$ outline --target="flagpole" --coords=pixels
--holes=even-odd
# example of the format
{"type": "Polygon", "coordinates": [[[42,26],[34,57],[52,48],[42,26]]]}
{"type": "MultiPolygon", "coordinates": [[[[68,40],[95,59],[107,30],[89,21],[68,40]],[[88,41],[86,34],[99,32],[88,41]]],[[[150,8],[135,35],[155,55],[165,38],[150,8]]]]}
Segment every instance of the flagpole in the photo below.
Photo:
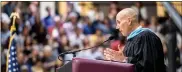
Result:
{"type": "Polygon", "coordinates": [[[9,42],[7,55],[6,68],[6,72],[8,72],[8,68],[9,56],[10,56],[9,53],[11,44],[13,39],[15,35],[15,34],[12,33],[16,31],[15,22],[16,18],[20,18],[19,17],[18,13],[14,12],[12,13],[11,14],[10,18],[14,17],[13,18],[13,21],[11,26],[10,29],[10,37],[9,42]]]}

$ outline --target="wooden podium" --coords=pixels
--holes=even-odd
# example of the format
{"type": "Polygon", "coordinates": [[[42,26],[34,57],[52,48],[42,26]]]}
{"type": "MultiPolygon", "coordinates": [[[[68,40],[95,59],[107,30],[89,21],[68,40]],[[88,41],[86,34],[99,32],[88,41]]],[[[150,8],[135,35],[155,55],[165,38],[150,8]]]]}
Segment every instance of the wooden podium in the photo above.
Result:
{"type": "Polygon", "coordinates": [[[86,59],[78,58],[72,58],[74,59],[65,65],[59,68],[57,68],[57,72],[134,72],[134,65],[132,64],[125,63],[113,62],[109,61],[95,60],[86,59]]]}

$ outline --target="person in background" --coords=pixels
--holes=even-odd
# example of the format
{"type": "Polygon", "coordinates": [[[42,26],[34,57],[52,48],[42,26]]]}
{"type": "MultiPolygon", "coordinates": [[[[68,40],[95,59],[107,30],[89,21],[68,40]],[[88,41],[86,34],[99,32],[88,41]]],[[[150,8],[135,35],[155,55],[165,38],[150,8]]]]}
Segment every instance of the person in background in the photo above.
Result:
{"type": "Polygon", "coordinates": [[[103,21],[105,16],[104,17],[104,13],[100,10],[99,5],[96,7],[95,8],[95,13],[94,17],[95,15],[95,20],[98,20],[103,21]]]}
{"type": "Polygon", "coordinates": [[[24,52],[21,52],[17,53],[17,60],[20,67],[19,67],[22,72],[26,71],[24,70],[28,71],[26,63],[26,58],[24,54],[22,53],[24,52]]]}
{"type": "Polygon", "coordinates": [[[84,16],[83,22],[84,26],[83,27],[83,33],[86,35],[94,34],[95,33],[95,29],[91,22],[89,17],[87,15],[85,18],[84,16]]]}
{"type": "Polygon", "coordinates": [[[161,41],[162,42],[164,55],[168,54],[167,53],[167,49],[165,37],[164,35],[160,33],[162,25],[158,23],[158,21],[157,17],[153,16],[152,15],[149,27],[160,39],[161,41]]]}
{"type": "Polygon", "coordinates": [[[71,19],[67,22],[63,23],[63,27],[65,31],[67,36],[69,37],[74,34],[75,34],[74,30],[75,26],[76,28],[78,23],[77,17],[78,17],[76,13],[75,12],[71,12],[69,15],[69,19],[71,19]]]}
{"type": "Polygon", "coordinates": [[[54,68],[56,65],[57,56],[53,54],[53,50],[52,50],[51,46],[47,45],[45,47],[44,45],[43,53],[44,57],[43,58],[43,67],[46,69],[43,71],[47,72],[51,72],[54,71],[54,68]]]}
{"type": "Polygon", "coordinates": [[[26,37],[24,43],[24,47],[23,51],[22,51],[25,57],[24,61],[25,59],[25,63],[26,65],[28,70],[31,71],[31,67],[33,63],[29,61],[32,57],[31,55],[32,53],[33,48],[32,47],[32,41],[31,37],[26,37]]]}
{"type": "MultiPolygon", "coordinates": [[[[51,39],[51,40],[48,44],[50,47],[51,45],[53,55],[56,56],[58,56],[58,52],[57,49],[59,48],[59,44],[57,39],[55,38],[51,39]]],[[[50,39],[49,38],[49,40],[50,40],[50,39]]]]}
{"type": "Polygon", "coordinates": [[[116,2],[111,2],[109,8],[109,9],[108,13],[109,11],[108,18],[112,20],[113,19],[115,19],[115,17],[118,11],[118,7],[116,2]]]}
{"type": "Polygon", "coordinates": [[[10,21],[10,19],[6,13],[1,13],[1,18],[0,16],[1,22],[1,33],[0,31],[1,35],[1,42],[2,46],[5,45],[5,44],[7,40],[10,35],[9,27],[10,21]]]}
{"type": "Polygon", "coordinates": [[[41,59],[38,58],[35,63],[35,65],[33,65],[32,70],[32,72],[44,72],[43,64],[41,60],[41,59]]]}
{"type": "Polygon", "coordinates": [[[79,2],[68,2],[68,9],[67,7],[68,10],[67,15],[67,19],[69,19],[69,15],[73,12],[76,13],[77,17],[77,19],[78,21],[81,17],[79,11],[76,9],[75,4],[77,7],[78,3],[79,2]]]}
{"type": "MultiPolygon", "coordinates": [[[[99,59],[103,59],[103,55],[101,51],[101,47],[97,47],[95,48],[82,51],[77,54],[77,57],[82,58],[91,59],[95,60],[99,59]]],[[[88,39],[84,39],[84,47],[85,49],[88,48],[95,46],[100,43],[100,40],[103,39],[96,35],[91,35],[91,37],[90,35],[88,39]]]]}
{"type": "Polygon", "coordinates": [[[102,43],[106,38],[104,37],[109,35],[107,34],[104,35],[102,31],[98,29],[97,29],[95,34],[91,35],[92,38],[92,36],[97,38],[97,41],[95,42],[102,43]]]}
{"type": "Polygon", "coordinates": [[[66,51],[67,51],[71,50],[70,43],[68,38],[65,33],[64,35],[60,36],[59,40],[60,44],[60,48],[59,53],[66,51]],[[61,50],[62,50],[62,51],[61,52],[61,50]]]}
{"type": "MultiPolygon", "coordinates": [[[[69,46],[69,42],[66,36],[66,34],[63,28],[61,28],[59,32],[59,36],[57,40],[59,45],[59,48],[58,46],[57,50],[59,54],[65,51],[64,47],[65,48],[67,48],[69,46]]],[[[62,56],[63,58],[65,57],[63,56],[62,56]]]]}
{"type": "Polygon", "coordinates": [[[93,5],[96,6],[90,10],[87,15],[88,15],[89,19],[90,17],[91,22],[98,21],[98,20],[103,21],[104,19],[104,13],[99,9],[99,5],[95,4],[97,5],[93,5]]]}
{"type": "Polygon", "coordinates": [[[13,12],[16,12],[19,16],[20,17],[15,20],[16,26],[15,24],[17,31],[16,29],[16,34],[19,35],[23,30],[24,25],[25,25],[23,21],[22,12],[21,7],[20,9],[21,5],[20,2],[17,4],[20,4],[20,5],[18,5],[14,8],[13,12]]]}
{"type": "Polygon", "coordinates": [[[28,8],[30,11],[30,12],[28,20],[29,21],[31,26],[35,24],[35,19],[37,18],[35,18],[38,11],[38,2],[31,2],[28,8]]]}
{"type": "Polygon", "coordinates": [[[138,12],[139,16],[139,20],[142,19],[147,20],[148,18],[147,9],[143,4],[142,2],[135,2],[135,5],[131,7],[133,8],[138,12]]]}
{"type": "Polygon", "coordinates": [[[48,28],[55,25],[55,23],[53,17],[51,13],[51,8],[50,7],[46,7],[46,10],[48,14],[48,16],[43,19],[43,22],[44,26],[46,29],[46,30],[50,29],[48,28]]]}
{"type": "MultiPolygon", "coordinates": [[[[90,40],[89,44],[90,42],[90,47],[96,46],[97,45],[101,43],[102,41],[103,43],[104,36],[100,33],[102,32],[98,30],[98,32],[97,30],[95,36],[93,35],[89,37],[89,42],[90,40]]],[[[88,54],[88,57],[90,54],[90,57],[87,58],[92,59],[103,59],[103,55],[101,51],[101,47],[103,49],[101,45],[100,47],[98,47],[88,50],[89,51],[85,54],[88,54]]]]}
{"type": "Polygon", "coordinates": [[[79,45],[78,46],[80,47],[78,48],[83,48],[83,41],[85,37],[85,36],[80,28],[77,27],[73,30],[75,31],[75,35],[74,33],[73,35],[69,37],[70,45],[71,46],[79,45]]]}
{"type": "Polygon", "coordinates": [[[1,38],[1,49],[0,47],[1,51],[1,71],[6,70],[6,53],[7,55],[8,44],[7,44],[9,39],[10,33],[9,28],[10,20],[7,14],[6,13],[2,13],[1,11],[0,16],[1,14],[0,18],[1,26],[0,24],[1,28],[0,26],[1,32],[0,30],[1,38]]]}
{"type": "Polygon", "coordinates": [[[158,21],[157,17],[153,16],[151,16],[150,23],[149,29],[150,28],[152,30],[154,31],[152,32],[159,32],[161,28],[161,24],[158,23],[158,21]]]}
{"type": "Polygon", "coordinates": [[[47,37],[46,39],[47,33],[46,27],[45,29],[41,21],[40,20],[40,16],[37,15],[35,18],[35,23],[32,27],[30,33],[30,34],[38,43],[39,44],[46,44],[47,42],[47,37]]]}
{"type": "Polygon", "coordinates": [[[98,29],[99,30],[104,34],[109,34],[110,32],[110,26],[111,28],[108,18],[105,18],[103,21],[99,19],[100,20],[95,20],[92,25],[93,25],[93,27],[97,30],[98,29]]]}
{"type": "MultiPolygon", "coordinates": [[[[61,37],[60,35],[60,45],[61,45],[59,49],[59,53],[62,52],[73,50],[73,49],[70,45],[70,41],[69,41],[67,36],[66,35],[62,35],[61,37]],[[62,51],[61,52],[61,50],[62,50],[62,51]]],[[[65,60],[72,60],[70,59],[74,56],[71,54],[65,54],[67,55],[62,55],[62,59],[65,60]]],[[[65,62],[64,63],[64,64],[68,62],[67,61],[65,62]]]]}
{"type": "Polygon", "coordinates": [[[16,6],[16,2],[8,2],[5,6],[4,4],[3,10],[8,16],[8,18],[13,11],[16,6]]]}
{"type": "Polygon", "coordinates": [[[48,33],[51,38],[58,38],[60,29],[63,28],[63,23],[60,16],[56,15],[58,16],[54,16],[54,18],[55,26],[53,26],[48,29],[48,33]]]}
{"type": "Polygon", "coordinates": [[[103,24],[104,24],[103,28],[101,30],[103,34],[109,34],[112,29],[112,26],[110,20],[109,22],[109,18],[106,17],[106,19],[105,17],[102,23],[103,24]]]}
{"type": "Polygon", "coordinates": [[[116,2],[111,2],[108,10],[109,14],[108,15],[109,21],[111,25],[110,24],[111,28],[115,28],[116,26],[115,17],[118,11],[118,10],[123,9],[118,7],[118,3],[116,2]]]}
{"type": "MultiPolygon", "coordinates": [[[[30,37],[30,33],[29,35],[30,30],[26,24],[23,28],[23,29],[22,33],[21,33],[15,37],[16,41],[18,45],[19,47],[20,45],[20,48],[24,48],[24,44],[27,37],[30,37]]],[[[23,49],[21,49],[21,50],[22,50],[23,49]]]]}

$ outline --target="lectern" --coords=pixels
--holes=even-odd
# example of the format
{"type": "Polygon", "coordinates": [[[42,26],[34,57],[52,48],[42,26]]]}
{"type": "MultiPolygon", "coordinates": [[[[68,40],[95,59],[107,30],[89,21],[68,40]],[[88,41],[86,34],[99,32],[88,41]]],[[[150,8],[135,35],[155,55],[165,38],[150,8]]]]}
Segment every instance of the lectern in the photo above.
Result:
{"type": "Polygon", "coordinates": [[[65,65],[59,68],[57,68],[57,72],[134,72],[134,66],[133,64],[125,63],[113,62],[109,61],[97,60],[84,59],[80,58],[73,58],[72,61],[71,61],[65,65]]]}

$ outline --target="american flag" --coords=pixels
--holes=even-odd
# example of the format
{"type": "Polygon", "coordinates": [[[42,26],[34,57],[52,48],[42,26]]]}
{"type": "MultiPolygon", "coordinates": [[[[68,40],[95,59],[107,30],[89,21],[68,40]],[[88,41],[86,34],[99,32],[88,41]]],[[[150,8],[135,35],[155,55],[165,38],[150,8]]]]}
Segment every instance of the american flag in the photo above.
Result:
{"type": "Polygon", "coordinates": [[[11,43],[8,56],[8,72],[20,72],[19,66],[17,60],[16,47],[16,43],[14,39],[13,38],[11,42],[10,40],[10,45],[11,43]]]}

